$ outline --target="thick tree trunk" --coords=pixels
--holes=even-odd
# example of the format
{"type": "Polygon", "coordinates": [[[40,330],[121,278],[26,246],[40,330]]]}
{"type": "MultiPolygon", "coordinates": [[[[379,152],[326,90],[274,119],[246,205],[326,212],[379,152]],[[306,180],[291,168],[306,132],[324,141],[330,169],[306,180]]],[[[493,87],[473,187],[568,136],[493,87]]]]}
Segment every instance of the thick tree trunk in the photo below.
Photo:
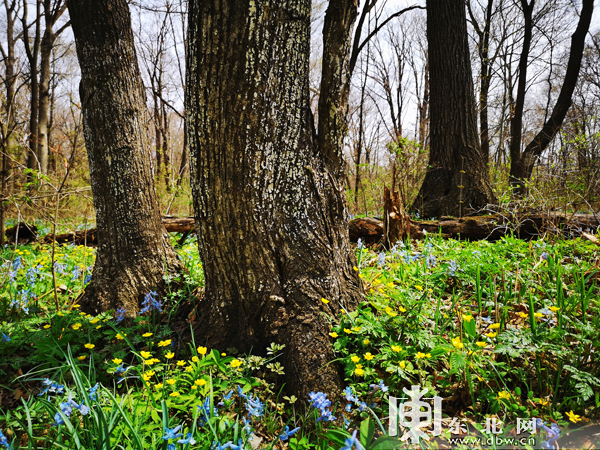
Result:
{"type": "MultiPolygon", "coordinates": [[[[328,364],[334,357],[329,335],[329,325],[322,315],[323,311],[334,316],[357,305],[362,290],[353,268],[354,260],[349,244],[344,196],[338,184],[341,150],[334,148],[340,134],[319,137],[325,148],[317,146],[309,100],[308,77],[310,30],[310,0],[248,2],[244,5],[228,0],[219,3],[190,1],[186,95],[187,126],[189,133],[191,179],[200,253],[206,278],[203,325],[197,331],[197,340],[223,348],[233,346],[243,351],[264,349],[272,341],[285,344],[284,361],[287,385],[304,399],[312,389],[339,395],[342,379],[335,364],[328,364]]],[[[325,102],[333,123],[343,126],[336,114],[344,114],[346,104],[325,102]]],[[[347,17],[343,10],[357,7],[347,1],[335,12],[347,17]]],[[[347,51],[338,47],[339,64],[347,61],[347,51]]],[[[331,89],[342,96],[345,91],[330,80],[331,89]]],[[[327,11],[326,25],[337,22],[327,11]]]]}
{"type": "Polygon", "coordinates": [[[82,74],[80,89],[84,129],[97,224],[99,245],[92,278],[80,302],[85,310],[97,312],[123,306],[129,315],[135,314],[144,295],[152,290],[165,291],[164,275],[178,273],[182,266],[170,244],[169,239],[160,217],[151,169],[149,136],[147,128],[148,118],[143,87],[134,46],[130,16],[126,0],[67,0],[82,74]]]}
{"type": "Polygon", "coordinates": [[[427,4],[427,35],[429,47],[430,101],[430,155],[428,169],[418,197],[414,206],[425,217],[448,215],[461,216],[467,209],[476,209],[484,207],[495,200],[487,174],[487,168],[479,145],[477,129],[476,109],[467,36],[465,4],[463,0],[441,1],[429,0],[427,4]]]}

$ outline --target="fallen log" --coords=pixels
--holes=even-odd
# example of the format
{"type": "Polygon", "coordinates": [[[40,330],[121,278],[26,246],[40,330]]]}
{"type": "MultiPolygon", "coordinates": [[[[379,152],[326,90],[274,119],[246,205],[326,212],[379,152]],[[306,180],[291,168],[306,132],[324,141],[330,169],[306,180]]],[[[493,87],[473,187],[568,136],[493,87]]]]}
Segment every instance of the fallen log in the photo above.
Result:
{"type": "Polygon", "coordinates": [[[14,244],[16,240],[19,245],[25,245],[36,240],[38,230],[36,226],[28,224],[20,222],[18,224],[5,230],[5,235],[9,243],[14,244]]]}
{"type": "MultiPolygon", "coordinates": [[[[597,230],[600,225],[600,217],[593,215],[579,214],[549,213],[532,213],[516,217],[497,214],[457,218],[443,217],[438,221],[426,221],[410,220],[410,238],[422,238],[426,234],[439,234],[445,238],[494,241],[511,234],[522,239],[533,239],[547,233],[554,234],[561,234],[566,237],[573,236],[580,236],[587,230],[597,230]]],[[[384,224],[382,220],[375,218],[365,217],[351,220],[349,224],[349,234],[351,242],[357,242],[360,238],[367,246],[382,243],[384,235],[384,224]]],[[[73,243],[77,245],[97,245],[97,229],[91,229],[86,231],[73,231],[55,236],[57,243],[73,243]]],[[[182,233],[186,236],[195,231],[195,223],[193,218],[187,217],[163,217],[163,222],[167,231],[182,233]]],[[[47,243],[52,243],[53,235],[47,235],[42,240],[47,243]]]]}
{"type": "Polygon", "coordinates": [[[75,245],[87,245],[94,246],[98,244],[97,228],[93,228],[87,230],[71,231],[62,234],[56,235],[56,238],[51,234],[44,236],[43,241],[45,243],[51,243],[55,239],[57,244],[63,244],[72,243],[75,245]]]}

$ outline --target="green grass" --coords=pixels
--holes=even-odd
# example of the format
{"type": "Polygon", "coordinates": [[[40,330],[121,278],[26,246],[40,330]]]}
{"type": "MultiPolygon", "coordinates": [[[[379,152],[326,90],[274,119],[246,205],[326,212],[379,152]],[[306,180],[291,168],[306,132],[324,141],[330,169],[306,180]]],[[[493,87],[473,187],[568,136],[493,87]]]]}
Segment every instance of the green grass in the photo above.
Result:
{"type": "MultiPolygon", "coordinates": [[[[203,275],[195,243],[178,250],[188,270],[182,289],[162,299],[163,313],[152,312],[119,322],[115,310],[95,317],[80,313],[75,302],[91,272],[95,250],[66,245],[56,249],[55,266],[58,305],[55,299],[50,246],[37,244],[4,250],[0,255],[0,331],[7,337],[0,342],[0,428],[12,448],[161,449],[215,448],[228,442],[248,448],[338,449],[357,428],[357,436],[366,448],[390,448],[390,441],[399,446],[397,438],[386,438],[389,396],[402,397],[404,389],[416,384],[429,390],[426,397],[441,396],[444,418],[458,417],[474,425],[494,416],[509,425],[519,418],[540,417],[548,426],[555,421],[563,429],[598,419],[600,403],[600,311],[598,246],[579,240],[542,240],[526,242],[508,237],[495,243],[446,240],[430,235],[423,241],[402,244],[382,255],[365,248],[357,248],[357,268],[367,294],[358,309],[330,319],[332,344],[343,367],[351,401],[336,402],[325,408],[338,418],[337,422],[317,421],[323,412],[286,393],[283,381],[286,368],[277,361],[283,347],[271,344],[266,357],[239,354],[233,349],[206,349],[193,342],[183,342],[172,329],[171,316],[179,302],[194,301],[203,285],[203,275]],[[286,428],[301,428],[283,443],[279,438],[286,428]],[[182,425],[168,440],[167,431],[182,425]]],[[[423,446],[435,448],[439,443],[426,441],[423,446]]]]}

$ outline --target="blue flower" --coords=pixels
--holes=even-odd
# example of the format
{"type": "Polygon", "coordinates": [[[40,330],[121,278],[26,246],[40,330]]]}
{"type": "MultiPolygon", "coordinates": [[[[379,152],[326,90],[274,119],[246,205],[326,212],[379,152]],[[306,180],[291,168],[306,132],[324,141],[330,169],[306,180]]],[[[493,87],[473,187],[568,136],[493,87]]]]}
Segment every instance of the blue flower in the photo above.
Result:
{"type": "Polygon", "coordinates": [[[96,383],[95,386],[91,387],[88,392],[89,393],[88,398],[91,400],[96,400],[96,396],[99,385],[99,383],[96,383]]]}
{"type": "Polygon", "coordinates": [[[384,384],[383,380],[380,380],[379,384],[370,384],[370,387],[373,391],[380,390],[383,392],[386,392],[390,389],[384,384]]]}
{"type": "Polygon", "coordinates": [[[139,313],[140,315],[147,312],[151,312],[155,310],[162,313],[162,303],[156,299],[157,295],[158,295],[156,291],[152,291],[145,295],[144,300],[142,304],[142,308],[139,313]]]}
{"type": "Polygon", "coordinates": [[[124,319],[126,311],[126,309],[124,308],[119,308],[116,312],[117,318],[116,316],[116,321],[119,322],[120,322],[124,319]]]}
{"type": "Polygon", "coordinates": [[[385,262],[386,256],[384,252],[380,252],[378,256],[377,264],[381,267],[385,266],[385,262]]]}
{"type": "Polygon", "coordinates": [[[0,431],[0,445],[8,449],[10,448],[10,445],[8,443],[7,437],[3,434],[1,430],[0,431]]]}
{"type": "Polygon", "coordinates": [[[356,436],[357,436],[357,431],[359,430],[355,430],[350,438],[347,438],[344,443],[344,447],[343,447],[339,450],[351,450],[354,445],[356,449],[357,450],[364,450],[364,448],[359,441],[356,436]]]}
{"type": "Polygon", "coordinates": [[[176,427],[171,429],[167,428],[165,428],[165,435],[161,438],[164,440],[175,439],[180,437],[184,435],[183,434],[177,432],[181,429],[182,425],[180,425],[176,427]]]}
{"type": "Polygon", "coordinates": [[[193,438],[191,433],[187,433],[186,437],[184,439],[180,439],[176,442],[183,444],[187,444],[194,445],[196,442],[193,438]]]}
{"type": "Polygon", "coordinates": [[[321,416],[316,421],[335,421],[336,419],[328,408],[331,406],[331,402],[327,398],[327,394],[320,392],[316,393],[312,392],[308,394],[312,406],[320,410],[321,416]]]}
{"type": "Polygon", "coordinates": [[[245,404],[247,410],[250,416],[259,417],[263,416],[264,410],[264,405],[257,396],[254,399],[252,396],[248,396],[247,400],[245,404]]]}
{"type": "Polygon", "coordinates": [[[450,276],[454,277],[459,267],[455,260],[451,260],[448,268],[448,272],[450,276]]]}
{"type": "Polygon", "coordinates": [[[282,441],[285,441],[286,440],[300,430],[300,427],[297,427],[290,431],[288,425],[286,425],[285,430],[279,437],[282,441]]]}
{"type": "Polygon", "coordinates": [[[7,335],[4,333],[2,333],[2,341],[5,342],[10,342],[11,340],[11,338],[7,335]]]}

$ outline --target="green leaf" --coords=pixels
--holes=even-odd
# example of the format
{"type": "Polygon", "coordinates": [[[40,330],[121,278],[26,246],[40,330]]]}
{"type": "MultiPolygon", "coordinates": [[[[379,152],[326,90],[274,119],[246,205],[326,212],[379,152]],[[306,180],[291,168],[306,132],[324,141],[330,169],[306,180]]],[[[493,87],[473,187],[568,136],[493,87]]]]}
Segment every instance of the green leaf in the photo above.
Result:
{"type": "Polygon", "coordinates": [[[369,417],[361,422],[360,429],[360,441],[364,447],[368,447],[368,446],[373,438],[375,429],[375,425],[373,421],[369,417]]]}
{"type": "Polygon", "coordinates": [[[373,443],[367,450],[380,450],[397,449],[401,448],[402,444],[397,437],[387,436],[383,436],[376,439],[373,443]]]}
{"type": "Polygon", "coordinates": [[[346,439],[350,438],[351,436],[347,431],[341,430],[329,430],[325,435],[326,438],[339,445],[344,445],[346,439]]]}

